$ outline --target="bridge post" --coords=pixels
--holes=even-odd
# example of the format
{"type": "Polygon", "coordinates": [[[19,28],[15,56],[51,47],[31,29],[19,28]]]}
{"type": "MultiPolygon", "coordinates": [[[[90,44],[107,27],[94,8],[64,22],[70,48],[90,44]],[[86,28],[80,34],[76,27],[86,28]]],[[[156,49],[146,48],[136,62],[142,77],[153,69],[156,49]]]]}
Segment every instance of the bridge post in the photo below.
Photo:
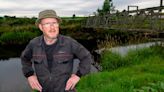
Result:
{"type": "Polygon", "coordinates": [[[137,11],[136,13],[138,14],[138,10],[139,10],[138,6],[128,6],[128,14],[130,10],[130,7],[135,7],[137,11]]]}
{"type": "MultiPolygon", "coordinates": [[[[160,7],[164,6],[163,5],[163,0],[160,0],[160,7]]],[[[160,9],[159,12],[162,12],[162,9],[160,9]]]]}
{"type": "Polygon", "coordinates": [[[160,0],[160,6],[163,6],[163,0],[160,0]]]}

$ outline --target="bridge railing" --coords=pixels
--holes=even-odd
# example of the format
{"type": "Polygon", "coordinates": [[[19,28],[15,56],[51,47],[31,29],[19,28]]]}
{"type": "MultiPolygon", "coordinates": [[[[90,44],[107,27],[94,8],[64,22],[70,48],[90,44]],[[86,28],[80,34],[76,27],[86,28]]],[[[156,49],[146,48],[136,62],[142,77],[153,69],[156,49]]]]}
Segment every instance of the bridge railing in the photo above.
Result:
{"type": "Polygon", "coordinates": [[[102,28],[117,29],[121,30],[136,29],[146,29],[159,31],[163,31],[164,29],[164,14],[160,11],[158,10],[164,9],[164,7],[153,7],[155,8],[140,9],[142,10],[134,11],[126,11],[119,13],[111,14],[107,14],[96,16],[91,16],[87,18],[85,22],[84,22],[82,26],[88,28],[102,28]],[[156,12],[157,11],[159,12],[156,12]]]}

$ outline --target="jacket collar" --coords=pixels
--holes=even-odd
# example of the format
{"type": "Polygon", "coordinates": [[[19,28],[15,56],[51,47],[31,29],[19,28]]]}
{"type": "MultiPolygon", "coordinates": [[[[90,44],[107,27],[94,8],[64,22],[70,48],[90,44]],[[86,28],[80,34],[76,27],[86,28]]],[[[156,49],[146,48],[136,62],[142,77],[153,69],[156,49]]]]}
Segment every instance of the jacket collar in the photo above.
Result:
{"type": "Polygon", "coordinates": [[[64,37],[63,36],[59,34],[58,37],[58,41],[60,46],[64,46],[64,37]]]}

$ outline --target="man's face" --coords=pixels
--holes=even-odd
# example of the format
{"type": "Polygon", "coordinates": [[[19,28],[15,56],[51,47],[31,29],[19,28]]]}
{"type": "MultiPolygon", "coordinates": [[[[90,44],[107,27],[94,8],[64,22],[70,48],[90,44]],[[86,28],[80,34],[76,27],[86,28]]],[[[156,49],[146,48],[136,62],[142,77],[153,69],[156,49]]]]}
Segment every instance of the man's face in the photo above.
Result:
{"type": "Polygon", "coordinates": [[[43,32],[44,36],[48,39],[56,39],[59,33],[59,24],[57,19],[53,18],[44,18],[46,19],[42,19],[39,25],[40,30],[43,32]]]}

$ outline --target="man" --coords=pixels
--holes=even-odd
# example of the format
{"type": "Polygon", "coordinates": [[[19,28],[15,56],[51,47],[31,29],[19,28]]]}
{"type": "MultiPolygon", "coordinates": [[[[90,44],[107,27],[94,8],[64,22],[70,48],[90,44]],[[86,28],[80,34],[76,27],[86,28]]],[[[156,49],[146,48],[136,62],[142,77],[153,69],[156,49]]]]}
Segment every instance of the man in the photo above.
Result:
{"type": "Polygon", "coordinates": [[[40,12],[37,21],[36,19],[36,24],[42,32],[44,34],[31,40],[22,53],[21,57],[22,67],[23,72],[29,83],[32,89],[35,89],[41,92],[75,92],[74,88],[80,79],[80,77],[89,73],[92,59],[91,60],[91,55],[83,46],[73,39],[69,37],[65,36],[59,34],[59,24],[62,20],[59,18],[54,10],[45,10],[40,12]],[[75,56],[80,60],[79,67],[79,69],[76,74],[72,72],[73,66],[73,60],[75,56]]]}

